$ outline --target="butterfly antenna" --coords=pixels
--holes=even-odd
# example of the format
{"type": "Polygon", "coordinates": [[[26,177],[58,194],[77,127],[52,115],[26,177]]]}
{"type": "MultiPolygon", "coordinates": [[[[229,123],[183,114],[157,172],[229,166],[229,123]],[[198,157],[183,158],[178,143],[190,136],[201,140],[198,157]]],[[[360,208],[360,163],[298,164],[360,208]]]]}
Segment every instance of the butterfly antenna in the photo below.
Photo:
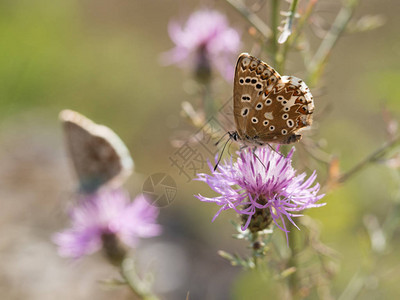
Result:
{"type": "MultiPolygon", "coordinates": [[[[220,156],[219,157],[219,158],[214,168],[214,172],[216,170],[221,160],[225,149],[228,143],[229,142],[231,141],[231,137],[229,137],[229,138],[226,143],[225,143],[220,156]]],[[[226,135],[225,133],[224,137],[226,135]]]]}
{"type": "Polygon", "coordinates": [[[229,134],[230,136],[230,132],[229,131],[225,133],[215,144],[216,147],[226,135],[229,134]]]}

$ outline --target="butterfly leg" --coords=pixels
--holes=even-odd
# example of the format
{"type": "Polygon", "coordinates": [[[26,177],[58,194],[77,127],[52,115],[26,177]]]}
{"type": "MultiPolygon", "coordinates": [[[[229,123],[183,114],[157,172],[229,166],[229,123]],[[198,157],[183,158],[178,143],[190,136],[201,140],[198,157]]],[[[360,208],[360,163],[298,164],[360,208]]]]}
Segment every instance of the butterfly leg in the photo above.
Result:
{"type": "MultiPolygon", "coordinates": [[[[225,144],[224,145],[222,151],[216,164],[214,168],[214,172],[216,170],[222,158],[224,151],[226,147],[229,142],[233,142],[232,141],[233,138],[234,140],[237,135],[237,133],[233,132],[234,133],[230,132],[227,132],[228,135],[229,133],[229,138],[225,144]]],[[[222,138],[215,144],[217,145],[222,139],[222,138]]],[[[223,136],[224,137],[226,134],[223,136]]]]}
{"type": "Polygon", "coordinates": [[[252,152],[253,154],[259,162],[263,165],[266,170],[267,170],[266,166],[264,164],[255,152],[257,148],[257,146],[255,146],[252,148],[252,152]]]}
{"type": "Polygon", "coordinates": [[[281,156],[285,157],[285,155],[283,155],[283,154],[279,152],[273,147],[268,143],[267,144],[271,150],[280,155],[281,156]]]}

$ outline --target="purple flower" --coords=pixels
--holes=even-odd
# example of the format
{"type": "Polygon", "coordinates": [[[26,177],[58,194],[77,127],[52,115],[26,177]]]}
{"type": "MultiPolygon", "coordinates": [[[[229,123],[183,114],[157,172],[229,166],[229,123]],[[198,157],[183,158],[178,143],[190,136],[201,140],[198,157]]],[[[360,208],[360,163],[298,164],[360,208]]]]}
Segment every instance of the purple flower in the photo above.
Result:
{"type": "Polygon", "coordinates": [[[213,166],[209,164],[212,174],[198,174],[197,180],[204,181],[216,192],[221,196],[210,198],[199,195],[195,196],[202,201],[216,203],[221,207],[214,217],[213,221],[223,210],[234,209],[242,218],[245,224],[241,227],[243,231],[249,228],[253,233],[267,228],[272,221],[287,235],[288,231],[285,224],[285,217],[298,228],[291,218],[301,215],[295,213],[307,208],[321,206],[325,204],[314,204],[325,195],[317,195],[320,187],[318,183],[312,186],[316,178],[316,171],[307,180],[305,173],[297,175],[291,164],[294,147],[286,157],[266,147],[256,149],[254,156],[252,149],[248,148],[238,153],[239,156],[234,164],[231,160],[219,165],[216,171],[213,171],[213,166]],[[277,224],[279,219],[282,225],[277,224]]]}
{"type": "Polygon", "coordinates": [[[113,191],[105,191],[95,194],[87,196],[83,199],[70,211],[71,223],[71,227],[55,235],[53,239],[58,246],[59,256],[76,258],[93,253],[101,249],[106,237],[114,237],[130,247],[135,247],[139,238],[150,237],[158,235],[162,228],[155,222],[158,215],[158,208],[148,204],[142,195],[138,196],[131,202],[128,194],[120,190],[113,191]]]}
{"type": "Polygon", "coordinates": [[[215,67],[228,81],[232,81],[234,72],[234,64],[240,44],[240,38],[239,33],[228,25],[228,21],[225,15],[213,10],[203,9],[192,14],[189,18],[184,26],[181,25],[176,22],[170,22],[169,27],[169,34],[176,47],[168,52],[164,53],[162,57],[163,62],[167,65],[172,64],[177,64],[183,67],[188,65],[197,72],[202,69],[211,68],[215,67]]]}

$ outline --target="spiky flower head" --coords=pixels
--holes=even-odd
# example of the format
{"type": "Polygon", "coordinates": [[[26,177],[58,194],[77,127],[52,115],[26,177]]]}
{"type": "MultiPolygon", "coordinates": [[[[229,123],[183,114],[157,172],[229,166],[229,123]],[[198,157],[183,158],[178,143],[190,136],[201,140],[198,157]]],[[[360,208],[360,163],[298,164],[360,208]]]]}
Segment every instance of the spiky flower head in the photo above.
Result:
{"type": "Polygon", "coordinates": [[[103,248],[109,258],[113,258],[112,255],[119,256],[123,255],[124,250],[119,245],[120,241],[124,246],[133,247],[137,245],[139,238],[151,237],[159,234],[162,228],[155,222],[158,215],[158,208],[150,205],[142,195],[137,196],[134,201],[131,202],[128,194],[121,190],[115,190],[113,191],[103,191],[98,193],[85,196],[70,211],[71,226],[63,231],[56,234],[53,239],[58,246],[59,256],[76,258],[93,253],[103,248]]]}
{"type": "Polygon", "coordinates": [[[175,21],[171,21],[168,28],[170,37],[175,44],[175,48],[163,54],[161,59],[165,65],[176,64],[182,67],[188,67],[194,70],[197,78],[203,79],[209,77],[211,72],[214,67],[220,72],[223,77],[229,81],[233,81],[234,65],[240,44],[240,35],[236,30],[230,27],[226,16],[216,10],[202,9],[191,14],[185,24],[180,24],[175,21]]]}
{"type": "Polygon", "coordinates": [[[314,182],[316,178],[316,172],[306,179],[306,173],[298,175],[292,165],[292,159],[294,148],[285,156],[267,147],[254,150],[247,148],[239,152],[236,162],[231,159],[220,164],[216,171],[210,163],[211,175],[205,174],[198,174],[197,180],[205,182],[216,192],[221,195],[214,197],[205,197],[201,195],[195,196],[203,202],[213,202],[221,206],[212,221],[223,211],[233,209],[240,215],[243,221],[242,231],[248,229],[253,232],[264,230],[273,222],[287,235],[288,231],[285,221],[287,219],[298,228],[291,217],[301,216],[297,213],[310,207],[318,207],[325,204],[315,204],[325,195],[318,195],[320,185],[314,182]]]}

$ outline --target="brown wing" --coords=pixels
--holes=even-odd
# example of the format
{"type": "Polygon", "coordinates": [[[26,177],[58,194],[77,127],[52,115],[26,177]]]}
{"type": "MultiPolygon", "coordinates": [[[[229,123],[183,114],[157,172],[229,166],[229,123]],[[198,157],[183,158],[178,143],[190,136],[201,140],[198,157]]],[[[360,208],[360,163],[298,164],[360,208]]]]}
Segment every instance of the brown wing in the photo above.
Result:
{"type": "Polygon", "coordinates": [[[133,163],[128,150],[125,145],[115,133],[109,128],[105,126],[96,124],[79,113],[69,110],[65,110],[60,113],[60,119],[62,120],[68,149],[77,175],[79,180],[81,191],[88,192],[93,192],[105,184],[112,182],[113,186],[120,185],[129,176],[132,170],[133,163]]]}
{"type": "Polygon", "coordinates": [[[312,120],[311,115],[314,108],[312,96],[304,82],[296,77],[288,76],[281,77],[272,67],[254,57],[247,54],[241,54],[237,62],[234,83],[234,114],[236,126],[240,139],[247,143],[258,145],[263,145],[267,143],[275,143],[288,144],[299,140],[301,136],[297,134],[301,128],[311,125],[312,120]]]}
{"type": "Polygon", "coordinates": [[[259,143],[275,143],[286,144],[298,141],[301,137],[298,133],[300,129],[311,125],[312,121],[312,114],[314,109],[313,98],[308,88],[303,81],[295,77],[289,76],[283,76],[280,82],[274,86],[273,90],[269,93],[264,101],[264,109],[256,112],[255,117],[261,120],[258,125],[257,129],[260,133],[258,139],[259,143]]]}
{"type": "Polygon", "coordinates": [[[233,103],[235,123],[240,139],[244,140],[248,137],[252,137],[256,135],[257,127],[255,123],[253,123],[251,118],[254,114],[254,111],[259,109],[258,103],[262,96],[262,95],[269,94],[273,88],[281,78],[279,74],[272,68],[265,63],[246,53],[242,53],[239,57],[236,66],[234,82],[233,103]]]}

